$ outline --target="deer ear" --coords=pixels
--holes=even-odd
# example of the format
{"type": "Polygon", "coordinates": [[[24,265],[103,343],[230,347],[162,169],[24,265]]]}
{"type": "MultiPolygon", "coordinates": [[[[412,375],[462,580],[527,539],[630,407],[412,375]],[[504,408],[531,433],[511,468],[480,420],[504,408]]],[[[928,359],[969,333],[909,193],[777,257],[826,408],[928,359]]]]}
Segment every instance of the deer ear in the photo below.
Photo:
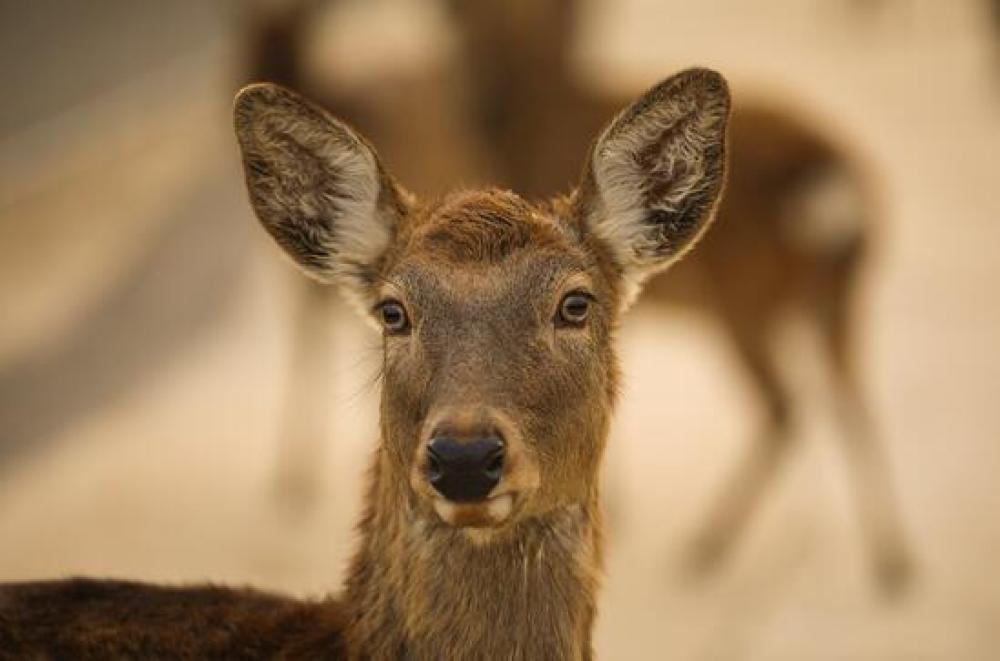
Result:
{"type": "Polygon", "coordinates": [[[626,281],[626,304],[633,299],[645,279],[678,259],[696,242],[710,222],[723,183],[725,140],[730,101],[726,82],[718,73],[703,69],[689,69],[657,84],[611,122],[594,143],[577,196],[584,227],[609,248],[626,281]]]}
{"type": "Polygon", "coordinates": [[[254,84],[241,90],[234,101],[235,128],[241,151],[250,200],[260,222],[287,254],[309,275],[322,282],[340,282],[355,294],[371,285],[379,263],[388,246],[396,225],[405,212],[404,194],[384,172],[372,147],[349,127],[291,91],[272,84],[254,84]]]}

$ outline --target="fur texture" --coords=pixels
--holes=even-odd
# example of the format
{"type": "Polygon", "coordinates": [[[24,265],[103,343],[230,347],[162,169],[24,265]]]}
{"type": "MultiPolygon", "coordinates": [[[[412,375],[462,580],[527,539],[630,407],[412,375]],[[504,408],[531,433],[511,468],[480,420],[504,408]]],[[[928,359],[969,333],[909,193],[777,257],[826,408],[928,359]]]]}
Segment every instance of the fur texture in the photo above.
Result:
{"type": "Polygon", "coordinates": [[[371,282],[373,266],[389,245],[395,223],[403,211],[404,193],[387,177],[371,147],[349,127],[320,108],[275,85],[259,84],[245,87],[237,97],[234,111],[236,134],[240,144],[250,200],[262,224],[288,254],[307,274],[322,282],[341,284],[349,297],[357,299],[358,292],[371,282]]]}
{"type": "Polygon", "coordinates": [[[346,623],[340,607],[332,602],[302,602],[248,589],[233,589],[211,586],[187,587],[158,587],[132,582],[73,579],[65,581],[9,584],[0,589],[0,659],[86,659],[217,658],[244,659],[275,658],[343,658],[346,648],[341,634],[346,623]]]}
{"type": "Polygon", "coordinates": [[[599,137],[591,155],[590,169],[595,191],[584,201],[589,228],[614,249],[616,259],[625,272],[628,285],[626,303],[630,303],[644,280],[682,256],[703,232],[722,187],[725,153],[724,130],[729,114],[729,97],[724,79],[713,71],[692,69],[669,79],[651,89],[640,101],[622,113],[599,137]]]}

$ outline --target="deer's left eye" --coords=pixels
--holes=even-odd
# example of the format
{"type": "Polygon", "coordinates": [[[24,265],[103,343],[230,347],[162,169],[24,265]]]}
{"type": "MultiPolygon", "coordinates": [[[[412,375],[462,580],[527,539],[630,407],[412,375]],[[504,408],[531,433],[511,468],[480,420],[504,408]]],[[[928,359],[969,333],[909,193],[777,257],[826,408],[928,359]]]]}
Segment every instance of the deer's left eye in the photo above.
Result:
{"type": "Polygon", "coordinates": [[[393,300],[387,300],[380,304],[378,311],[381,323],[388,334],[401,334],[405,333],[409,330],[410,324],[407,314],[403,306],[400,302],[393,300]]]}
{"type": "Polygon", "coordinates": [[[557,317],[557,325],[568,326],[581,326],[586,320],[589,314],[592,301],[592,296],[585,292],[578,291],[571,292],[564,296],[559,306],[557,317]]]}

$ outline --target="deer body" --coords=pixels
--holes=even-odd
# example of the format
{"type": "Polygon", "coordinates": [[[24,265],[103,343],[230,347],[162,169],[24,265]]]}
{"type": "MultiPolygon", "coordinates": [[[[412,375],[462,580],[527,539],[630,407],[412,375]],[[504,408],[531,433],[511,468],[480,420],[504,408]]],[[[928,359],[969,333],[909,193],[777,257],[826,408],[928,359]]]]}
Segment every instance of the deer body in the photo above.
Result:
{"type": "Polygon", "coordinates": [[[261,225],[309,277],[341,288],[384,333],[379,440],[361,527],[361,541],[341,599],[310,603],[244,590],[208,587],[174,588],[110,581],[75,580],[0,586],[0,649],[17,657],[242,657],[416,659],[589,659],[601,552],[598,476],[618,384],[614,336],[619,316],[643,281],[681,258],[708,228],[723,184],[729,97],[724,80],[716,73],[695,68],[654,86],[601,132],[585,164],[583,178],[570,195],[534,205],[506,190],[458,192],[439,200],[421,201],[397,184],[383,167],[373,147],[352,128],[289,91],[271,84],[251,85],[238,95],[234,114],[250,199],[261,225]]]}
{"type": "Polygon", "coordinates": [[[0,585],[0,659],[18,659],[279,658],[347,658],[343,636],[346,620],[340,606],[333,602],[304,602],[247,589],[233,589],[214,586],[168,587],[116,580],[74,579],[0,585]]]}

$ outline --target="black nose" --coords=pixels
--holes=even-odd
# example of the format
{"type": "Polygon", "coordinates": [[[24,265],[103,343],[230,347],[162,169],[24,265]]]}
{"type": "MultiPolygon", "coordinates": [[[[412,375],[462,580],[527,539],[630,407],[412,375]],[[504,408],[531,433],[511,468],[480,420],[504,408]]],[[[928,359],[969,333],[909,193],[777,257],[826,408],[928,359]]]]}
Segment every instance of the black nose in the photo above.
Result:
{"type": "Polygon", "coordinates": [[[484,499],[500,481],[504,465],[505,449],[502,439],[496,436],[489,436],[461,442],[446,436],[439,436],[432,439],[427,446],[428,454],[428,478],[431,485],[447,499],[458,502],[476,501],[484,499]]]}

